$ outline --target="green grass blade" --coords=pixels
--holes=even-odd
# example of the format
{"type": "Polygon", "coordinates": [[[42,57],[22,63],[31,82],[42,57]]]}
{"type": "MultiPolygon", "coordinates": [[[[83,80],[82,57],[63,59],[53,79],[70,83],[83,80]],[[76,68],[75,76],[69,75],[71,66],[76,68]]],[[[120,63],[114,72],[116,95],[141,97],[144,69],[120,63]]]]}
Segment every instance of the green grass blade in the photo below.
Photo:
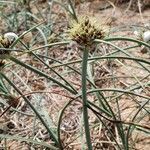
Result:
{"type": "Polygon", "coordinates": [[[56,80],[45,73],[29,65],[24,63],[17,59],[13,57],[10,57],[9,59],[16,63],[17,64],[18,64],[38,74],[39,74],[39,75],[44,77],[50,80],[59,85],[59,86],[64,88],[68,91],[74,94],[76,94],[75,91],[74,91],[67,86],[56,80]]]}
{"type": "Polygon", "coordinates": [[[41,122],[45,127],[54,141],[57,146],[59,146],[59,144],[56,136],[53,132],[52,130],[51,132],[51,130],[48,126],[45,121],[41,116],[39,113],[30,102],[28,99],[29,98],[26,98],[23,94],[16,86],[12,81],[11,83],[11,80],[7,78],[4,74],[0,72],[0,76],[4,78],[16,91],[20,94],[25,101],[27,103],[37,116],[41,122]]]}
{"type": "Polygon", "coordinates": [[[11,135],[6,135],[8,134],[3,135],[5,134],[0,134],[0,138],[12,140],[18,140],[18,141],[30,143],[38,145],[44,146],[51,149],[52,150],[58,150],[58,148],[57,148],[42,141],[39,141],[41,142],[28,138],[29,139],[20,136],[16,136],[15,134],[15,136],[11,135]]]}

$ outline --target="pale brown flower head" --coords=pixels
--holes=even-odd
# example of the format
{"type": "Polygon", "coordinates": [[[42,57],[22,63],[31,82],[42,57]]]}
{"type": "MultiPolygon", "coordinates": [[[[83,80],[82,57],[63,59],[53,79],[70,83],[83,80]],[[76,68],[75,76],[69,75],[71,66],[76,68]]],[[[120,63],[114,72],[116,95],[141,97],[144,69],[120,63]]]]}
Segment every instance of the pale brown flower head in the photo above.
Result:
{"type": "Polygon", "coordinates": [[[72,25],[71,29],[69,30],[70,32],[70,36],[72,40],[77,42],[78,44],[83,45],[90,45],[94,43],[92,42],[96,39],[102,39],[106,36],[108,29],[107,27],[106,29],[106,26],[100,24],[95,20],[97,19],[90,18],[86,16],[85,17],[81,17],[78,22],[73,22],[72,25]]]}

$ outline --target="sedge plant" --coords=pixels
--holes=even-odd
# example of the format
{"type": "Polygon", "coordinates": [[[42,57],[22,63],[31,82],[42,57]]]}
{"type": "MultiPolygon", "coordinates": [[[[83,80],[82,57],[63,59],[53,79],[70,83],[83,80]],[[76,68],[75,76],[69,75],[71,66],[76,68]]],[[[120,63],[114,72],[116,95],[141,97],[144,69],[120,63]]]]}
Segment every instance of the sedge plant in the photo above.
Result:
{"type": "Polygon", "coordinates": [[[92,45],[95,39],[100,38],[98,39],[102,39],[105,37],[106,33],[104,26],[98,26],[95,21],[86,16],[87,17],[82,17],[76,22],[72,23],[72,28],[70,29],[70,33],[71,39],[75,41],[82,47],[81,50],[83,51],[82,64],[82,75],[81,73],[82,79],[82,95],[83,111],[84,127],[86,138],[86,142],[89,150],[93,149],[92,148],[91,138],[90,133],[90,127],[88,119],[88,109],[87,104],[88,106],[87,95],[87,85],[86,81],[87,73],[88,55],[92,45]]]}
{"type": "MultiPolygon", "coordinates": [[[[142,131],[147,134],[150,130],[148,126],[142,126],[139,122],[146,116],[150,113],[147,107],[150,97],[142,94],[136,93],[136,90],[140,89],[144,90],[150,86],[150,82],[144,83],[145,79],[149,79],[150,69],[150,64],[149,60],[141,58],[134,57],[128,50],[143,45],[149,49],[150,47],[149,43],[144,41],[133,38],[123,37],[107,37],[108,29],[105,25],[101,25],[94,19],[87,16],[79,18],[78,19],[72,4],[70,0],[69,2],[70,8],[69,12],[75,20],[71,24],[69,32],[70,39],[69,40],[50,43],[45,42],[45,45],[37,47],[27,46],[20,40],[24,35],[36,29],[41,33],[45,39],[46,37],[40,27],[42,23],[34,26],[19,36],[14,37],[14,35],[9,39],[10,35],[0,37],[0,48],[1,62],[2,68],[0,72],[0,76],[1,80],[0,85],[2,95],[7,95],[10,93],[5,89],[10,86],[14,89],[15,93],[16,92],[15,96],[18,95],[22,97],[27,104],[28,104],[35,115],[40,121],[45,128],[53,142],[53,144],[47,144],[46,142],[23,138],[24,137],[16,137],[9,135],[0,135],[1,138],[7,139],[14,139],[40,145],[52,149],[65,149],[62,144],[61,137],[61,123],[65,110],[70,106],[72,102],[77,100],[79,97],[81,101],[78,100],[82,105],[83,118],[84,122],[83,123],[86,140],[87,149],[91,150],[93,149],[92,136],[90,131],[93,127],[89,122],[89,116],[88,111],[91,110],[110,134],[114,143],[114,148],[122,150],[130,150],[130,137],[134,130],[138,131],[142,131]],[[52,128],[51,129],[51,124],[49,124],[43,116],[34,106],[21,90],[19,89],[17,84],[13,82],[13,81],[10,75],[4,71],[5,66],[4,59],[7,59],[19,66],[33,72],[37,75],[45,78],[48,85],[51,81],[51,86],[55,85],[64,89],[69,93],[74,96],[71,101],[66,104],[61,111],[58,119],[57,130],[52,128]],[[90,61],[95,62],[108,59],[111,60],[116,60],[122,65],[124,64],[119,60],[126,60],[134,62],[143,70],[148,74],[139,79],[136,74],[131,77],[137,81],[125,89],[119,89],[114,87],[104,88],[98,88],[93,81],[92,77],[90,77],[87,69],[90,61]],[[41,50],[57,46],[65,46],[73,41],[77,43],[82,54],[82,59],[71,61],[66,62],[60,61],[56,58],[50,57],[46,52],[46,55],[39,54],[37,51],[43,51],[41,50]],[[123,95],[130,96],[131,100],[137,104],[137,110],[130,122],[125,121],[121,119],[120,108],[117,104],[117,111],[116,113],[110,104],[114,102],[118,104],[118,100],[120,100],[123,95]],[[13,51],[17,43],[21,43],[22,46],[17,52],[23,54],[29,54],[32,56],[52,73],[56,75],[54,77],[42,69],[37,68],[31,64],[26,63],[18,57],[13,55],[10,51],[13,51]],[[81,90],[76,89],[74,85],[65,78],[65,74],[58,73],[55,69],[60,67],[67,68],[81,77],[81,90]],[[103,55],[93,56],[91,54],[91,50],[93,46],[98,44],[109,45],[114,51],[102,56],[103,55]],[[117,140],[114,134],[107,126],[103,119],[114,124],[116,127],[119,138],[117,140]],[[124,47],[120,47],[113,43],[115,41],[124,41],[134,43],[135,45],[123,48],[124,47]],[[98,104],[90,101],[88,97],[89,92],[91,94],[95,94],[98,104]],[[81,71],[79,71],[70,65],[79,64],[81,63],[81,71]],[[138,97],[142,98],[145,100],[142,104],[135,99],[138,97]],[[54,65],[50,66],[45,60],[50,60],[54,61],[54,65]],[[110,92],[114,93],[108,97],[102,93],[110,92]],[[91,89],[88,90],[87,83],[91,85],[91,89]],[[139,117],[140,112],[144,112],[143,116],[139,117]],[[22,48],[23,46],[24,50],[22,52],[22,48]],[[5,82],[5,87],[3,82],[5,82]],[[121,56],[119,55],[121,52],[121,56]]],[[[119,77],[111,76],[112,80],[119,77]]],[[[52,117],[47,114],[47,118],[52,117]]],[[[80,134],[77,136],[81,136],[80,134]]]]}

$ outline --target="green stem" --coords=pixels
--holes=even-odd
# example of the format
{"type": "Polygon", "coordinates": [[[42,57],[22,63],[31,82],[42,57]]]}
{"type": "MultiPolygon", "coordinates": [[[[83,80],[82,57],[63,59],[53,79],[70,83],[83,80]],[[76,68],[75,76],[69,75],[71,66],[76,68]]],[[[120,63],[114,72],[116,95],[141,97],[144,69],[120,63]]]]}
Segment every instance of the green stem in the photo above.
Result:
{"type": "Polygon", "coordinates": [[[86,140],[88,148],[88,150],[92,150],[92,147],[90,135],[90,131],[88,118],[88,114],[87,103],[88,105],[87,99],[86,84],[87,67],[88,57],[88,50],[86,46],[85,49],[83,51],[82,67],[82,93],[83,109],[83,114],[84,124],[85,132],[86,140]]]}

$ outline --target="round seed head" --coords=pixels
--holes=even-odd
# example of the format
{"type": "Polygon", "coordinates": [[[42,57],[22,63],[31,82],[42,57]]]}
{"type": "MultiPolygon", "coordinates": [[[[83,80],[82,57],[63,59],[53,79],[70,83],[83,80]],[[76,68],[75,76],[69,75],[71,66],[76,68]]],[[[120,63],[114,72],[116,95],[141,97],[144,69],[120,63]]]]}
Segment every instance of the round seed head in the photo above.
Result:
{"type": "MultiPolygon", "coordinates": [[[[0,48],[9,48],[16,38],[18,38],[18,37],[15,33],[11,32],[9,32],[7,33],[2,36],[0,36],[0,48]]],[[[10,54],[10,51],[6,50],[2,50],[4,49],[0,50],[0,55],[9,54],[10,54]]]]}
{"type": "Polygon", "coordinates": [[[106,36],[107,30],[106,32],[106,28],[105,26],[98,23],[97,22],[95,19],[87,17],[86,15],[85,17],[81,17],[78,22],[73,22],[72,24],[72,28],[70,30],[70,35],[71,39],[77,42],[78,44],[83,45],[89,45],[93,44],[93,41],[98,38],[98,39],[102,39],[106,36]]]}
{"type": "Polygon", "coordinates": [[[23,36],[23,40],[25,43],[29,43],[32,39],[33,37],[32,32],[28,32],[23,36]]]}
{"type": "Polygon", "coordinates": [[[143,39],[145,42],[149,42],[150,40],[150,31],[147,31],[143,33],[143,39]]]}
{"type": "Polygon", "coordinates": [[[18,37],[15,33],[11,32],[6,33],[4,34],[4,38],[8,39],[10,43],[13,43],[18,37]]]}

